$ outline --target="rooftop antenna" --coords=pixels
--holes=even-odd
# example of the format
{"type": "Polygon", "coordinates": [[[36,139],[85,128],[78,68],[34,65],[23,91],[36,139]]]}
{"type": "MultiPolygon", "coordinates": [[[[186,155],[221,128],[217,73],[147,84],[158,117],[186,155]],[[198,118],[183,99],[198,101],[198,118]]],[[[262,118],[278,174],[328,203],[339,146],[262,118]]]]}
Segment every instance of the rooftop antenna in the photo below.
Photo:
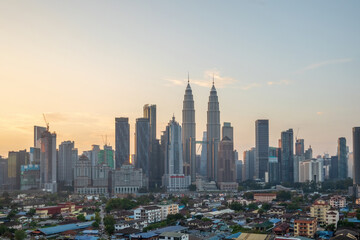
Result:
{"type": "Polygon", "coordinates": [[[213,74],[213,86],[214,84],[214,72],[213,74]]]}
{"type": "Polygon", "coordinates": [[[189,83],[189,71],[188,73],[188,85],[189,83]]]}
{"type": "Polygon", "coordinates": [[[46,124],[46,128],[48,132],[49,130],[49,124],[46,119],[45,115],[43,112],[43,117],[46,124]]]}

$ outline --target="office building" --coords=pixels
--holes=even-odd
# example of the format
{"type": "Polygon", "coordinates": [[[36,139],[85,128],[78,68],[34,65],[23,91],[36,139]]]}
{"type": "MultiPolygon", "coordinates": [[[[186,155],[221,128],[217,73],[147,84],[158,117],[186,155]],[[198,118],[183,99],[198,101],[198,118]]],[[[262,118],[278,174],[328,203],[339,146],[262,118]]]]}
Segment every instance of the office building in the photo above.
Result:
{"type": "Polygon", "coordinates": [[[338,139],[338,147],[337,151],[338,161],[338,169],[337,167],[338,173],[338,179],[346,179],[348,175],[347,171],[348,169],[347,160],[348,162],[348,153],[346,143],[346,138],[342,137],[338,139]]]}
{"type": "Polygon", "coordinates": [[[244,152],[243,157],[244,161],[243,172],[243,181],[249,180],[253,180],[255,176],[255,163],[256,153],[255,148],[251,148],[251,150],[245,151],[244,152]]]}
{"type": "Polygon", "coordinates": [[[98,165],[99,163],[100,146],[98,145],[92,145],[92,149],[87,151],[84,151],[83,154],[84,155],[89,158],[89,159],[91,162],[92,166],[98,165]]]}
{"type": "Polygon", "coordinates": [[[146,188],[148,184],[147,182],[147,178],[143,176],[142,169],[138,169],[134,168],[134,166],[130,164],[123,164],[120,169],[115,170],[112,175],[112,184],[111,188],[112,194],[134,194],[138,192],[142,187],[146,188]]]}
{"type": "Polygon", "coordinates": [[[331,156],[330,163],[329,175],[330,179],[338,179],[338,156],[331,156]]]}
{"type": "Polygon", "coordinates": [[[21,165],[25,165],[29,163],[29,153],[25,150],[24,150],[16,152],[14,151],[9,152],[8,157],[8,165],[7,163],[8,169],[7,167],[8,175],[8,182],[10,189],[17,190],[19,190],[21,185],[21,165]]]}
{"type": "Polygon", "coordinates": [[[255,156],[255,177],[261,180],[265,180],[265,172],[268,172],[268,165],[269,137],[269,121],[267,120],[257,120],[255,123],[255,156]]]}
{"type": "Polygon", "coordinates": [[[73,186],[74,174],[74,167],[75,163],[78,159],[78,151],[74,146],[74,142],[72,141],[64,141],[59,145],[58,158],[57,173],[58,181],[58,185],[65,186],[73,186]]]}
{"type": "Polygon", "coordinates": [[[353,153],[349,153],[348,158],[348,178],[353,178],[353,172],[354,164],[353,166],[354,161],[353,157],[353,153]]]}
{"type": "Polygon", "coordinates": [[[353,184],[356,185],[360,185],[360,127],[354,127],[353,130],[353,167],[354,165],[353,172],[353,184]]]}
{"type": "Polygon", "coordinates": [[[57,192],[57,161],[56,138],[56,133],[51,133],[47,130],[47,131],[43,132],[40,140],[41,144],[40,161],[40,187],[51,193],[57,192]]]}
{"type": "Polygon", "coordinates": [[[313,158],[313,152],[310,144],[309,148],[305,151],[305,160],[308,160],[313,158]]]}
{"type": "Polygon", "coordinates": [[[74,169],[74,191],[75,193],[84,194],[88,192],[84,190],[85,189],[90,186],[91,186],[92,178],[92,171],[91,161],[85,155],[81,155],[75,164],[74,169]]]}
{"type": "Polygon", "coordinates": [[[156,139],[152,142],[151,146],[150,155],[149,177],[148,178],[149,188],[159,188],[162,184],[162,177],[164,174],[164,167],[165,169],[164,162],[164,156],[160,143],[158,139],[156,139]]]}
{"type": "Polygon", "coordinates": [[[5,159],[0,156],[0,190],[7,190],[9,188],[8,179],[8,159],[5,159]]]}
{"type": "Polygon", "coordinates": [[[149,167],[150,153],[150,128],[149,119],[147,118],[137,118],[136,121],[135,143],[135,152],[136,156],[135,167],[137,168],[141,168],[144,174],[148,177],[149,177],[150,165],[149,167]]]}
{"type": "Polygon", "coordinates": [[[118,169],[120,168],[122,164],[126,164],[129,163],[130,151],[130,130],[129,119],[127,118],[115,118],[115,168],[118,169]]]}
{"type": "Polygon", "coordinates": [[[188,176],[189,174],[191,177],[191,181],[195,183],[196,177],[196,131],[195,114],[194,101],[191,87],[190,88],[189,80],[186,88],[183,102],[182,119],[182,142],[183,146],[184,168],[184,174],[188,176]]]}
{"type": "Polygon", "coordinates": [[[232,127],[230,122],[225,122],[223,123],[222,132],[222,138],[227,137],[234,143],[233,131],[233,127],[232,127]]]}
{"type": "Polygon", "coordinates": [[[269,153],[268,172],[268,179],[270,183],[278,183],[280,182],[279,177],[279,163],[277,155],[277,152],[278,148],[274,147],[269,147],[269,153]]]}
{"type": "Polygon", "coordinates": [[[207,176],[207,134],[205,130],[203,133],[203,136],[201,146],[200,164],[200,174],[203,176],[207,176]]]}
{"type": "Polygon", "coordinates": [[[183,159],[182,138],[181,127],[178,122],[175,121],[175,117],[173,117],[166,128],[165,135],[165,173],[163,177],[163,186],[165,186],[168,191],[183,191],[187,189],[191,182],[191,177],[183,175],[183,159]]]}
{"type": "Polygon", "coordinates": [[[40,148],[30,147],[30,151],[29,154],[30,158],[30,162],[28,163],[33,164],[40,164],[40,148]]]}
{"type": "Polygon", "coordinates": [[[149,139],[150,143],[156,139],[156,105],[152,105],[146,104],[143,108],[143,118],[147,118],[149,121],[149,135],[150,133],[149,139]]]}
{"type": "Polygon", "coordinates": [[[34,148],[39,148],[40,150],[41,144],[40,140],[42,135],[47,129],[45,127],[35,126],[34,127],[34,148]]]}
{"type": "Polygon", "coordinates": [[[220,190],[237,190],[238,185],[236,182],[236,165],[234,157],[233,144],[232,140],[229,137],[225,136],[221,141],[219,145],[218,157],[217,180],[218,186],[220,190]]]}
{"type": "Polygon", "coordinates": [[[220,139],[220,118],[219,103],[216,88],[215,90],[214,81],[210,93],[208,105],[207,118],[207,176],[208,180],[213,181],[217,180],[217,171],[218,165],[217,167],[218,161],[218,146],[220,139]]]}
{"type": "Polygon", "coordinates": [[[280,170],[281,168],[280,174],[281,178],[281,182],[286,182],[293,183],[294,181],[294,161],[293,154],[294,156],[293,143],[293,131],[294,130],[290,129],[281,133],[281,157],[280,170]]]}
{"type": "Polygon", "coordinates": [[[243,176],[242,178],[243,166],[243,161],[241,160],[235,160],[236,164],[236,182],[238,183],[242,182],[243,176]]]}

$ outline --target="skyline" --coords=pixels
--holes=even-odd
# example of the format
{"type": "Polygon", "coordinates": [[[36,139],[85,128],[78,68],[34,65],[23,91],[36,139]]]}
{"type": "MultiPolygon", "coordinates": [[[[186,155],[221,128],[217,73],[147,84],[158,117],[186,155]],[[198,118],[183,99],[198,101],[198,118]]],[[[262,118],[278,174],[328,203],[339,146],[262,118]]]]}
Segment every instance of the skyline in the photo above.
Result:
{"type": "Polygon", "coordinates": [[[321,1],[309,4],[291,3],[280,1],[275,3],[246,1],[223,4],[201,1],[187,5],[174,2],[156,1],[149,3],[110,1],[104,4],[80,1],[74,3],[37,1],[33,3],[2,1],[0,11],[0,27],[4,37],[0,38],[0,77],[2,85],[0,123],[0,155],[7,157],[8,151],[16,151],[33,146],[33,125],[46,126],[41,115],[45,112],[51,131],[57,132],[58,144],[67,140],[73,141],[80,152],[90,149],[92,144],[103,145],[102,135],[107,135],[111,145],[115,146],[115,117],[129,117],[131,153],[134,153],[135,118],[142,118],[143,105],[148,104],[157,104],[157,139],[174,113],[177,120],[181,122],[182,99],[185,91],[188,71],[194,97],[196,118],[196,136],[199,141],[206,128],[206,112],[213,72],[220,105],[221,123],[230,121],[234,129],[234,148],[240,153],[255,146],[255,120],[260,119],[269,119],[269,145],[275,147],[282,131],[293,128],[295,137],[299,128],[299,138],[305,139],[305,149],[311,144],[315,156],[326,151],[331,155],[336,155],[338,137],[345,137],[352,152],[352,128],[360,125],[360,109],[354,103],[358,102],[359,77],[359,49],[360,31],[358,27],[360,3],[356,2],[348,6],[332,1],[321,1]]]}

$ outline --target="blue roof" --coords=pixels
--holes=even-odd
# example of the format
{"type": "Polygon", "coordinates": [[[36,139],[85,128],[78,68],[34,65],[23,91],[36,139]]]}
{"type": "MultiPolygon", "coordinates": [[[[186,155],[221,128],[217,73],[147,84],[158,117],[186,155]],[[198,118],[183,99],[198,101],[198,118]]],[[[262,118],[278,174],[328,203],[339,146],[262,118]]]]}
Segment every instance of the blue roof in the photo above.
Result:
{"type": "Polygon", "coordinates": [[[359,221],[357,218],[347,218],[348,222],[355,223],[360,223],[360,219],[359,221]]]}
{"type": "Polygon", "coordinates": [[[95,240],[100,239],[98,237],[86,235],[82,235],[84,236],[77,236],[76,235],[75,240],[95,240]]]}
{"type": "Polygon", "coordinates": [[[84,229],[83,234],[98,234],[99,232],[99,230],[85,230],[84,229]]]}
{"type": "Polygon", "coordinates": [[[281,222],[281,220],[276,218],[274,219],[267,220],[270,222],[275,224],[279,222],[281,222]]]}
{"type": "Polygon", "coordinates": [[[159,235],[152,232],[144,232],[146,233],[132,234],[131,235],[130,234],[131,238],[150,238],[156,236],[157,236],[159,235]]]}
{"type": "Polygon", "coordinates": [[[237,232],[239,233],[236,233],[226,237],[225,239],[233,239],[238,238],[241,234],[241,232],[237,232]]]}
{"type": "Polygon", "coordinates": [[[86,215],[85,218],[85,219],[89,221],[89,219],[90,221],[92,217],[94,219],[95,218],[95,214],[88,214],[90,215],[86,215]]]}
{"type": "Polygon", "coordinates": [[[37,229],[40,231],[44,234],[47,235],[52,235],[67,231],[72,230],[74,230],[83,229],[91,226],[94,221],[89,222],[79,223],[73,224],[59,225],[54,227],[44,228],[37,229]]]}
{"type": "Polygon", "coordinates": [[[187,229],[189,228],[185,227],[177,225],[178,226],[170,226],[162,228],[152,231],[153,232],[159,234],[163,233],[164,232],[177,232],[182,231],[187,229]]]}

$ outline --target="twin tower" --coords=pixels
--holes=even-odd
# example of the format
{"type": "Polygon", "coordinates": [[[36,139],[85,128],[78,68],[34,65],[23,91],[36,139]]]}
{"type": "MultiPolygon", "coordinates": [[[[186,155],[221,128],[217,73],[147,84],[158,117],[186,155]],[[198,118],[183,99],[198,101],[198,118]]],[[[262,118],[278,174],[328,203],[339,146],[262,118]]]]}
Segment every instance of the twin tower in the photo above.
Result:
{"type": "MultiPolygon", "coordinates": [[[[184,175],[191,175],[191,180],[193,183],[196,179],[196,129],[195,114],[194,101],[191,86],[188,78],[188,83],[185,91],[182,114],[182,137],[183,145],[184,167],[184,175]]],[[[207,163],[206,161],[207,177],[209,181],[217,181],[218,145],[220,141],[220,118],[219,103],[216,89],[213,82],[212,87],[210,92],[207,115],[207,136],[206,140],[207,148],[207,163]]]]}

